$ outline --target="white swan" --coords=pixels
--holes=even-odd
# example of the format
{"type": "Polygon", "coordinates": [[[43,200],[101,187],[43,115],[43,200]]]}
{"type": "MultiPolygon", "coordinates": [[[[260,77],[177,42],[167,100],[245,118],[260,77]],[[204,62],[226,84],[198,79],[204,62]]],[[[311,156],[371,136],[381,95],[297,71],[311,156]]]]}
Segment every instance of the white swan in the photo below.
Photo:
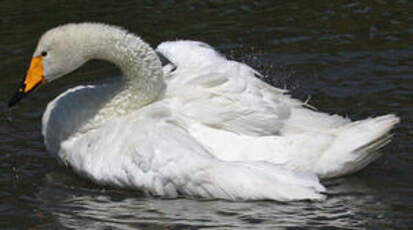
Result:
{"type": "Polygon", "coordinates": [[[246,65],[226,59],[205,43],[189,41],[164,42],[157,49],[163,60],[170,60],[163,68],[157,54],[138,37],[118,27],[94,23],[66,24],[46,32],[41,38],[34,53],[30,67],[24,82],[10,102],[11,107],[37,86],[56,79],[74,70],[91,59],[102,59],[116,64],[124,74],[119,83],[96,86],[80,86],[67,91],[48,104],[42,120],[44,140],[48,151],[55,153],[64,164],[69,165],[78,173],[86,176],[98,183],[139,189],[155,195],[173,197],[182,194],[189,197],[218,198],[237,200],[270,199],[285,201],[296,199],[323,199],[325,190],[314,174],[324,178],[345,175],[359,170],[378,157],[377,150],[389,141],[388,132],[399,120],[395,115],[388,115],[354,122],[336,115],[329,115],[307,109],[304,103],[291,98],[285,91],[268,85],[255,77],[258,73],[246,65]]]}

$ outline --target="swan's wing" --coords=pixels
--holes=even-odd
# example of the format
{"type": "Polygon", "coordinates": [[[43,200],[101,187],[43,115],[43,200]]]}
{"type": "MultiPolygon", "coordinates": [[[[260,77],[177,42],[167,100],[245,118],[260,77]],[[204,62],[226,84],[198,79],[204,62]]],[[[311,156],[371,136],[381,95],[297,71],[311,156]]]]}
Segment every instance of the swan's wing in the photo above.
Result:
{"type": "Polygon", "coordinates": [[[229,162],[218,160],[213,156],[188,133],[183,122],[171,114],[170,109],[158,103],[147,107],[129,116],[111,121],[100,128],[83,135],[79,138],[74,137],[63,142],[61,154],[63,161],[69,162],[76,171],[87,176],[97,182],[103,184],[113,184],[125,187],[138,188],[155,195],[175,197],[179,194],[183,194],[187,196],[207,198],[220,198],[234,200],[269,199],[279,200],[308,199],[322,199],[323,195],[319,194],[325,189],[319,183],[317,177],[311,174],[297,173],[285,169],[274,164],[263,162],[229,162]]]}
{"type": "Polygon", "coordinates": [[[228,60],[205,43],[191,41],[162,42],[157,48],[158,52],[162,53],[177,66],[176,70],[169,74],[167,79],[168,85],[167,96],[176,98],[177,107],[185,115],[208,126],[241,134],[257,136],[279,135],[283,133],[298,133],[314,129],[326,129],[344,124],[348,120],[336,115],[332,116],[327,114],[312,111],[304,107],[305,103],[290,97],[285,90],[279,89],[271,86],[257,78],[261,75],[250,67],[242,63],[228,60]]]}
{"type": "Polygon", "coordinates": [[[272,87],[256,78],[260,74],[246,65],[233,61],[229,61],[204,43],[184,41],[162,43],[157,49],[167,57],[178,67],[168,79],[168,86],[167,97],[172,97],[176,99],[177,106],[184,115],[209,126],[227,130],[234,132],[257,136],[278,134],[282,126],[282,121],[289,116],[291,106],[301,105],[302,103],[289,97],[283,90],[272,87]]]}

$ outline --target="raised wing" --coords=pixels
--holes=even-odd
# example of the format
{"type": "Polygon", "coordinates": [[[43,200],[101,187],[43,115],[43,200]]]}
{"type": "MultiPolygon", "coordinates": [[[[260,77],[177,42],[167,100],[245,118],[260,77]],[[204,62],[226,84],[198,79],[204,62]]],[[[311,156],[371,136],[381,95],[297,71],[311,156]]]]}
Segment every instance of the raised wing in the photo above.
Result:
{"type": "Polygon", "coordinates": [[[291,107],[300,106],[304,104],[287,96],[285,90],[275,88],[256,78],[260,74],[245,64],[228,60],[204,43],[190,41],[164,42],[157,48],[178,67],[167,77],[168,85],[167,97],[174,98],[176,103],[183,115],[209,126],[230,131],[254,136],[277,135],[283,127],[283,121],[289,117],[291,112],[291,107]]]}

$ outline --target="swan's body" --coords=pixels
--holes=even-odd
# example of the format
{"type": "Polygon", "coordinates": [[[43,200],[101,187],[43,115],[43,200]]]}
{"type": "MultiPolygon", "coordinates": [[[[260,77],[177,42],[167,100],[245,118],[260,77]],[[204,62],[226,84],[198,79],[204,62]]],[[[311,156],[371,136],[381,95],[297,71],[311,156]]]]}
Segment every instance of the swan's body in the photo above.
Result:
{"type": "Polygon", "coordinates": [[[167,42],[160,45],[157,50],[169,59],[174,65],[161,67],[161,63],[152,49],[137,37],[120,28],[99,24],[84,23],[61,26],[46,33],[40,41],[34,55],[38,56],[45,47],[59,50],[66,55],[62,60],[58,54],[53,61],[53,52],[43,61],[46,80],[52,80],[73,70],[90,59],[103,59],[114,63],[123,71],[122,83],[99,86],[81,86],[68,90],[50,103],[43,116],[43,132],[47,149],[57,154],[60,159],[76,171],[99,183],[136,188],[161,196],[175,197],[179,194],[195,197],[232,199],[232,200],[263,199],[287,200],[298,199],[322,199],[324,189],[314,174],[324,178],[345,175],[359,170],[378,157],[377,150],[389,141],[388,131],[399,121],[396,116],[390,115],[354,122],[336,115],[330,115],[309,110],[303,103],[290,97],[285,91],[266,84],[255,77],[258,73],[246,65],[225,59],[205,43],[187,41],[167,42]],[[48,75],[47,68],[49,64],[54,72],[48,75]]]}

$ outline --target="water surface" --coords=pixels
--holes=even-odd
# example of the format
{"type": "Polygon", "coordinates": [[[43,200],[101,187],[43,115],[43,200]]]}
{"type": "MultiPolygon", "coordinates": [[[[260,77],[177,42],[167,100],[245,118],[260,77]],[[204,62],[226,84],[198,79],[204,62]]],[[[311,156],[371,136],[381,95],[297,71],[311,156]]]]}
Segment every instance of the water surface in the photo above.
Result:
{"type": "Polygon", "coordinates": [[[30,1],[0,1],[0,228],[39,229],[98,229],[102,228],[129,229],[184,229],[213,228],[226,229],[235,227],[244,229],[305,228],[352,229],[408,229],[413,223],[413,147],[412,143],[413,115],[413,17],[407,13],[413,6],[407,1],[270,1],[173,1],[79,1],[30,1]],[[311,96],[310,103],[322,111],[336,113],[358,119],[395,112],[403,121],[394,131],[393,142],[383,149],[383,157],[357,174],[324,182],[330,194],[326,202],[300,202],[282,203],[270,201],[249,202],[205,201],[185,199],[164,199],[149,197],[135,191],[128,191],[98,186],[73,174],[70,170],[58,165],[54,157],[46,152],[40,130],[40,119],[47,103],[65,90],[78,84],[99,83],[118,74],[118,70],[110,64],[99,62],[90,63],[68,77],[40,89],[12,111],[7,110],[7,102],[26,72],[31,55],[42,32],[61,23],[95,21],[120,25],[138,34],[153,46],[164,40],[189,39],[207,42],[231,59],[245,62],[265,74],[265,80],[272,84],[290,89],[293,95],[304,100],[311,96]]]}

